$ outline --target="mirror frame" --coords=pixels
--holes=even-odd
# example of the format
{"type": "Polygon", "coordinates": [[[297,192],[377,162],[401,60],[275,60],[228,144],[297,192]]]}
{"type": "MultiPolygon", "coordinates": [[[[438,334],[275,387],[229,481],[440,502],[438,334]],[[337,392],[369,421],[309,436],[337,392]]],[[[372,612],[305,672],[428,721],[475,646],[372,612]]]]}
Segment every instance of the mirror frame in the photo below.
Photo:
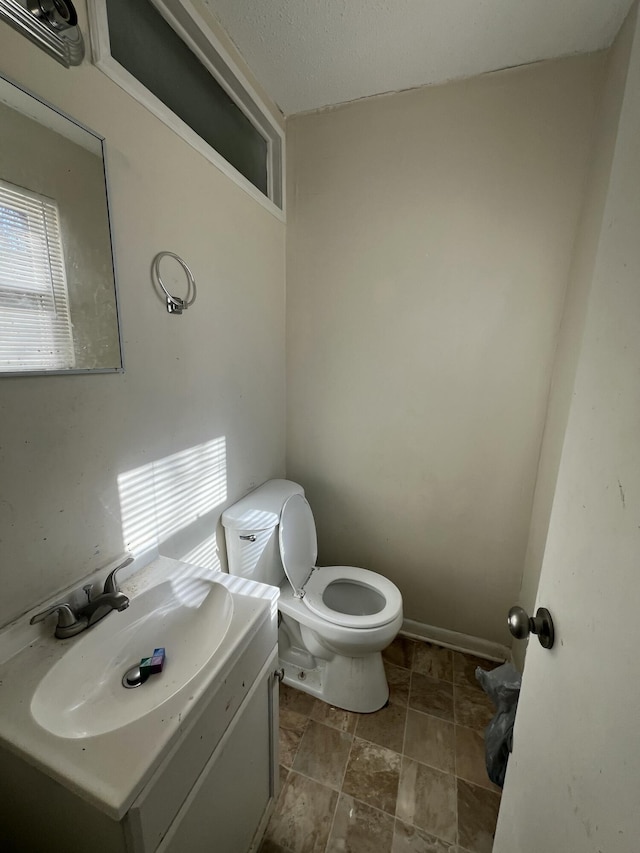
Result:
{"type": "Polygon", "coordinates": [[[3,371],[0,367],[0,379],[50,376],[61,375],[112,374],[125,372],[120,303],[113,234],[111,205],[107,161],[107,149],[105,137],[99,134],[44,98],[0,71],[0,86],[4,83],[9,84],[34,99],[60,116],[95,138],[99,144],[102,157],[102,165],[104,181],[111,264],[113,279],[115,310],[115,318],[117,327],[119,367],[73,368],[48,370],[40,369],[17,371],[3,371]]]}

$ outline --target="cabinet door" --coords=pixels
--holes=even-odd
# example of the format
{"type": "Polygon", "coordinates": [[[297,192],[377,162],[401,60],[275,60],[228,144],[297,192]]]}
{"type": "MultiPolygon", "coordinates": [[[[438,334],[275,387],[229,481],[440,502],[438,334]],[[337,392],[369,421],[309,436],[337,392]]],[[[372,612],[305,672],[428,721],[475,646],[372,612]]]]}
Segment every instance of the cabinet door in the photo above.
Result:
{"type": "Polygon", "coordinates": [[[246,853],[275,793],[275,765],[276,755],[273,704],[275,678],[273,674],[277,659],[274,655],[258,678],[179,812],[156,853],[246,853]]]}

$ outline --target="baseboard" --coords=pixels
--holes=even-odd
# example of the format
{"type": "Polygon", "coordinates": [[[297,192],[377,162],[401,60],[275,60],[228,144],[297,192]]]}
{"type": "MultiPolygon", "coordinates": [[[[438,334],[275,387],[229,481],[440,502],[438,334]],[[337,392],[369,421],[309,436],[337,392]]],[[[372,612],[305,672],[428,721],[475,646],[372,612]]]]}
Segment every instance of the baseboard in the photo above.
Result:
{"type": "Polygon", "coordinates": [[[434,643],[438,645],[458,651],[469,653],[484,658],[497,661],[511,661],[512,656],[510,648],[501,644],[453,631],[429,625],[409,619],[404,619],[400,633],[405,636],[434,643]]]}

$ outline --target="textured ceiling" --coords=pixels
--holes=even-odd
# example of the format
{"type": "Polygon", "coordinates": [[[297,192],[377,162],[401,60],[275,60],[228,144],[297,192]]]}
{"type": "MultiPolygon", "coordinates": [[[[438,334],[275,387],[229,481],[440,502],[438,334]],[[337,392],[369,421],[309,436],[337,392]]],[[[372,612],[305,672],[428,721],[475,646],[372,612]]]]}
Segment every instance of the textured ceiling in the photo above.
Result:
{"type": "Polygon", "coordinates": [[[608,47],[631,6],[633,0],[204,0],[238,47],[256,77],[286,115],[382,93],[438,83],[524,63],[608,47]]]}

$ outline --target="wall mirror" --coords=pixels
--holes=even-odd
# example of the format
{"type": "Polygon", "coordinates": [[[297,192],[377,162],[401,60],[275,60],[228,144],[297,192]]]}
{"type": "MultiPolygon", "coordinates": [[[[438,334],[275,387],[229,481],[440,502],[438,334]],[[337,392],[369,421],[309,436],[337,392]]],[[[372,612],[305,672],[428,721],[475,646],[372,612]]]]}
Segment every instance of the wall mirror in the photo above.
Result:
{"type": "Polygon", "coordinates": [[[123,367],[109,215],[103,139],[64,114],[5,78],[0,77],[0,376],[121,371],[123,367]]]}

